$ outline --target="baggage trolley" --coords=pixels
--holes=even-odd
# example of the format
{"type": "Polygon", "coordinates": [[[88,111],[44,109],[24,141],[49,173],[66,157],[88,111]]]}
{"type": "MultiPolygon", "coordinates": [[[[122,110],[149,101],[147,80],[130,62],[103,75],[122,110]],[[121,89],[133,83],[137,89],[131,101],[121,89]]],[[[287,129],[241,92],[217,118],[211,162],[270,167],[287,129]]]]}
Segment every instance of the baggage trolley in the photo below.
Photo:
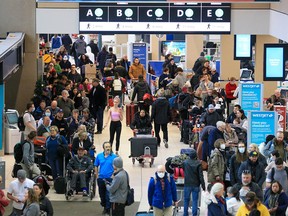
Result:
{"type": "Polygon", "coordinates": [[[152,138],[150,134],[150,137],[134,137],[130,138],[131,146],[131,155],[128,157],[132,157],[132,163],[135,164],[135,160],[137,159],[142,166],[143,168],[145,164],[145,163],[149,163],[149,164],[151,168],[154,162],[154,158],[157,157],[157,138],[153,137],[152,138]]]}

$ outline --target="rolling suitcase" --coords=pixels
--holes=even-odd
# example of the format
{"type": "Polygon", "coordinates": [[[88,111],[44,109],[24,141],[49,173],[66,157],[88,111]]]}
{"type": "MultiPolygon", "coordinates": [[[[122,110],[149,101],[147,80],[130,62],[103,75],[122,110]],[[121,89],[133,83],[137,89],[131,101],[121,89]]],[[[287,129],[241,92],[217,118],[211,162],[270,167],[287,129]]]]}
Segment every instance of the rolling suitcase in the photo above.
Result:
{"type": "Polygon", "coordinates": [[[136,216],[153,216],[153,214],[154,216],[153,211],[140,211],[142,212],[138,212],[137,211],[136,216]]]}
{"type": "Polygon", "coordinates": [[[65,194],[66,190],[66,180],[65,173],[66,175],[65,168],[65,159],[66,159],[64,155],[63,160],[63,176],[59,176],[55,179],[54,184],[54,188],[57,194],[65,194]]]}
{"type": "Polygon", "coordinates": [[[126,107],[126,126],[130,126],[130,125],[134,118],[135,113],[138,111],[138,105],[136,104],[127,104],[126,107]]]}

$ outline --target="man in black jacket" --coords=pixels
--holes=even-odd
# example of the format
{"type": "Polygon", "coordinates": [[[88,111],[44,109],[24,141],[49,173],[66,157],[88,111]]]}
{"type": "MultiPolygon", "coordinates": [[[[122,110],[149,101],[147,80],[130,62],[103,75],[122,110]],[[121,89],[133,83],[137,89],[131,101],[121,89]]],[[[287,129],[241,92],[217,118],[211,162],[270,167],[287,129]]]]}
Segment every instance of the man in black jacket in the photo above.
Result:
{"type": "Polygon", "coordinates": [[[188,208],[190,200],[191,194],[192,193],[193,200],[192,203],[192,215],[195,216],[197,215],[198,203],[199,194],[200,190],[200,183],[204,192],[205,190],[205,183],[203,175],[203,172],[201,164],[199,160],[197,160],[197,152],[193,149],[191,149],[191,152],[189,156],[190,158],[185,160],[183,164],[184,174],[184,216],[188,216],[188,208]]]}
{"type": "Polygon", "coordinates": [[[158,98],[153,102],[152,107],[152,113],[151,120],[154,121],[155,134],[157,138],[158,147],[159,145],[160,147],[161,139],[159,135],[160,130],[160,126],[163,132],[163,141],[166,149],[167,147],[168,149],[168,133],[167,124],[169,123],[170,119],[170,108],[169,103],[165,97],[164,96],[164,89],[161,89],[157,92],[158,98]]]}
{"type": "Polygon", "coordinates": [[[90,101],[90,112],[93,116],[96,121],[97,119],[97,132],[94,133],[96,134],[100,134],[102,133],[103,125],[103,115],[107,100],[106,93],[105,89],[100,85],[100,80],[96,78],[92,80],[92,84],[93,86],[88,95],[88,97],[90,101]]]}
{"type": "Polygon", "coordinates": [[[252,176],[252,181],[256,183],[261,189],[264,182],[265,182],[266,176],[265,168],[263,164],[259,162],[258,157],[259,156],[258,152],[254,151],[253,151],[249,153],[249,158],[241,164],[238,171],[238,176],[240,180],[241,176],[241,175],[246,169],[247,171],[248,169],[252,176]]]}
{"type": "Polygon", "coordinates": [[[260,201],[263,201],[263,193],[261,188],[256,183],[252,182],[252,176],[250,171],[248,170],[244,170],[241,175],[242,182],[241,183],[237,183],[232,187],[234,187],[239,191],[240,197],[245,203],[245,198],[246,194],[250,191],[255,192],[260,201]]]}

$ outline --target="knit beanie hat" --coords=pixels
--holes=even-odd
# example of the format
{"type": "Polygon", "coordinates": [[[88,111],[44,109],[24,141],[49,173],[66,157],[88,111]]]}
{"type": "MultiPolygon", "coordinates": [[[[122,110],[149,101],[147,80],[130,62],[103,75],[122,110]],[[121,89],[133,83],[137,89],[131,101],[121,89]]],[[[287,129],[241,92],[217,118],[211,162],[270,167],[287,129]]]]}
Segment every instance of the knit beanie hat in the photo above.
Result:
{"type": "Polygon", "coordinates": [[[119,168],[123,168],[123,161],[121,157],[117,157],[113,160],[113,164],[115,167],[121,169],[119,168]]]}

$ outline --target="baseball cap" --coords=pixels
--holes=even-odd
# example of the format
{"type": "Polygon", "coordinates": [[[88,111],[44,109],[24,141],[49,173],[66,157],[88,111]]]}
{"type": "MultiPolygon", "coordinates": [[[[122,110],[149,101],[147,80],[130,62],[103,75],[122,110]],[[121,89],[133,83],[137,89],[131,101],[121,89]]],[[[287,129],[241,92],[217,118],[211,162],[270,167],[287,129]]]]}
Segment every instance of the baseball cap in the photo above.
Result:
{"type": "Polygon", "coordinates": [[[17,171],[17,178],[22,179],[26,179],[26,171],[22,169],[21,169],[17,171]]]}
{"type": "Polygon", "coordinates": [[[59,109],[57,113],[62,112],[63,114],[63,110],[61,109],[59,109]]]}
{"type": "Polygon", "coordinates": [[[249,157],[258,157],[258,153],[256,151],[252,151],[249,153],[249,157]]]}
{"type": "Polygon", "coordinates": [[[208,109],[215,109],[214,105],[212,104],[211,103],[208,107],[208,109]]]}

